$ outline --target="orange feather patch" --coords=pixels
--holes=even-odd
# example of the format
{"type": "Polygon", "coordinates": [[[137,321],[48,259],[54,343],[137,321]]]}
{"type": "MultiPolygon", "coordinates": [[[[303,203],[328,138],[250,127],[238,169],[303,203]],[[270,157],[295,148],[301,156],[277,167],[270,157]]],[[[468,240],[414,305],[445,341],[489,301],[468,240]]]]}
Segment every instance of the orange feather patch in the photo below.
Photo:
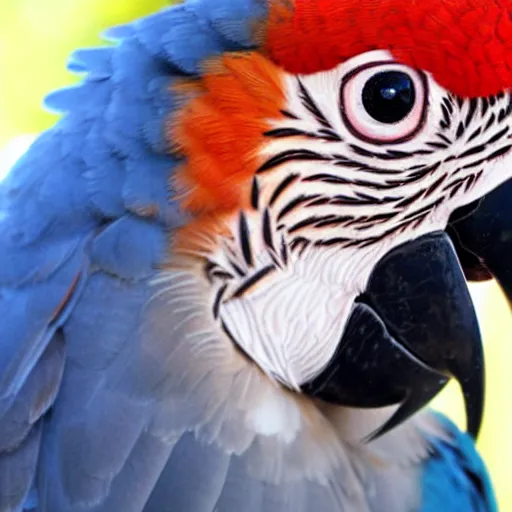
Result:
{"type": "Polygon", "coordinates": [[[361,53],[374,49],[390,50],[396,59],[409,66],[432,73],[438,83],[453,93],[468,97],[488,96],[512,87],[512,0],[274,0],[269,0],[269,15],[264,28],[265,48],[272,60],[291,73],[307,74],[327,70],[361,53]]]}
{"type": "Polygon", "coordinates": [[[251,180],[261,163],[258,151],[264,143],[264,132],[268,130],[272,121],[283,117],[281,110],[286,102],[281,72],[277,66],[260,54],[253,52],[226,54],[207,62],[202,77],[194,82],[183,83],[177,86],[174,93],[189,95],[189,99],[171,121],[168,136],[178,152],[187,158],[185,164],[177,171],[174,184],[180,195],[183,208],[198,216],[226,214],[249,205],[251,180]]]}

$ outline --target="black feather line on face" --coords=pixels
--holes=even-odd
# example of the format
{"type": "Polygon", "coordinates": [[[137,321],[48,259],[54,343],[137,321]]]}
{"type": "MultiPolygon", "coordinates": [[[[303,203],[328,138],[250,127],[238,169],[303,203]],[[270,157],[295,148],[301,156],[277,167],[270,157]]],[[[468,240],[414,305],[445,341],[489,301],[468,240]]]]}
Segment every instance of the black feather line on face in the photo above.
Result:
{"type": "Polygon", "coordinates": [[[252,180],[251,193],[251,205],[254,210],[258,210],[259,206],[259,202],[260,188],[259,184],[258,179],[255,175],[252,180]]]}
{"type": "Polygon", "coordinates": [[[241,211],[239,218],[239,236],[242,252],[245,262],[248,266],[252,266],[253,264],[252,247],[251,249],[250,234],[247,219],[244,213],[241,211]]]}
{"type": "Polygon", "coordinates": [[[293,173],[287,175],[278,185],[273,192],[271,196],[269,201],[269,205],[272,206],[283,193],[298,179],[299,175],[293,173]]]}
{"type": "Polygon", "coordinates": [[[276,267],[273,265],[267,265],[252,275],[241,284],[235,291],[232,296],[232,298],[239,298],[243,296],[247,292],[259,282],[271,273],[275,271],[276,267]]]}
{"type": "MultiPolygon", "coordinates": [[[[366,246],[404,229],[415,226],[429,215],[438,205],[458,192],[469,191],[479,180],[482,174],[482,165],[510,151],[512,147],[508,142],[510,127],[502,124],[512,112],[512,95],[506,94],[469,100],[449,94],[441,99],[439,129],[418,148],[412,150],[398,149],[381,144],[368,147],[355,143],[345,144],[303,82],[298,78],[298,96],[304,108],[318,125],[316,129],[302,130],[292,125],[267,131],[264,135],[269,138],[297,140],[297,148],[290,148],[268,158],[259,169],[258,174],[273,171],[286,164],[303,162],[311,164],[324,163],[317,173],[301,176],[299,171],[282,176],[266,203],[263,230],[267,245],[276,256],[273,238],[275,230],[270,221],[270,209],[280,204],[276,216],[277,230],[282,229],[289,234],[291,247],[305,247],[314,243],[298,233],[309,228],[317,231],[338,226],[351,227],[358,231],[365,231],[378,224],[393,220],[401,212],[407,210],[406,216],[379,236],[357,239],[341,237],[314,242],[319,245],[366,246]],[[367,215],[330,213],[315,214],[315,209],[320,207],[367,206],[388,205],[391,210],[371,216],[367,215]],[[349,187],[353,193],[301,193],[293,197],[293,188],[297,182],[329,185],[325,190],[332,190],[332,186],[349,187]],[[418,184],[427,179],[430,183],[406,197],[398,193],[382,196],[382,192],[395,190],[399,192],[401,187],[418,184]],[[391,162],[407,162],[419,157],[434,156],[437,161],[410,165],[402,169],[389,169],[391,162]],[[320,151],[300,146],[300,138],[337,142],[335,146],[328,144],[320,151]],[[283,222],[299,209],[311,210],[310,215],[288,226],[283,222]],[[438,176],[440,165],[460,160],[459,165],[447,175],[438,176]],[[453,144],[465,139],[467,145],[458,155],[455,151],[453,144]],[[442,193],[440,197],[426,205],[420,202],[442,193]],[[502,140],[504,145],[484,155],[502,140]],[[499,113],[495,111],[499,106],[499,102],[504,103],[499,113]],[[461,175],[472,169],[477,169],[466,176],[461,175]],[[490,133],[482,143],[482,135],[490,133]],[[343,173],[343,169],[351,169],[351,173],[343,173]],[[361,169],[361,177],[356,173],[361,169]],[[435,175],[434,181],[428,179],[435,175]]],[[[296,114],[286,111],[286,117],[291,120],[302,120],[296,114]]]]}
{"type": "Polygon", "coordinates": [[[322,127],[334,132],[334,129],[320,109],[303,83],[300,79],[298,79],[299,97],[301,101],[303,106],[312,114],[315,119],[322,127]]]}
{"type": "Polygon", "coordinates": [[[217,292],[215,298],[212,309],[213,316],[216,320],[219,317],[220,307],[222,300],[223,297],[226,291],[228,285],[224,284],[217,292]]]}
{"type": "Polygon", "coordinates": [[[300,149],[295,150],[290,150],[284,151],[272,157],[257,169],[256,173],[263,173],[274,169],[286,163],[301,161],[330,161],[332,158],[310,150],[300,149]]]}

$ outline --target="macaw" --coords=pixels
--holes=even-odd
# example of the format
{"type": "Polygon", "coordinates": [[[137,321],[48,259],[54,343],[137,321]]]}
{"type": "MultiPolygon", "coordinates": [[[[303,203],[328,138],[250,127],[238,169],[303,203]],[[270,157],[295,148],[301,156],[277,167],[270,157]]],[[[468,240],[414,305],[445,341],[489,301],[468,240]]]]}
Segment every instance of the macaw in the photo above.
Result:
{"type": "Polygon", "coordinates": [[[189,0],[106,33],[112,45],[74,53],[69,68],[84,77],[79,85],[50,94],[46,105],[62,115],[54,127],[39,136],[0,185],[0,511],[75,512],[461,512],[497,511],[491,480],[474,444],[481,422],[484,397],[484,363],[481,336],[466,282],[494,277],[512,299],[512,0],[446,0],[189,0]],[[460,383],[466,405],[467,433],[425,407],[452,377],[460,383]]]}

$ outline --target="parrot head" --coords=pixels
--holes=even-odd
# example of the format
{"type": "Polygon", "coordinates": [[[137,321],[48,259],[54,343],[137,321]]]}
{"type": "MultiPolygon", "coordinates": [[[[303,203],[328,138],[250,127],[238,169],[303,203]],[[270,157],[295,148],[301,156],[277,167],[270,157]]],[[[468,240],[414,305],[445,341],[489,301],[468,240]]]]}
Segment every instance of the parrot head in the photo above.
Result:
{"type": "Polygon", "coordinates": [[[484,360],[478,324],[466,281],[495,278],[512,299],[512,43],[511,1],[441,0],[426,2],[395,0],[273,0],[235,3],[242,13],[250,3],[252,15],[223,21],[230,31],[251,33],[249,49],[219,54],[203,61],[200,76],[185,76],[172,87],[180,105],[168,123],[167,138],[183,163],[173,177],[173,186],[191,220],[171,238],[173,257],[161,277],[167,291],[190,285],[190,296],[174,306],[195,326],[190,341],[197,358],[230,354],[232,367],[222,370],[233,375],[247,367],[289,396],[353,408],[396,406],[394,414],[371,435],[376,437],[394,428],[430,401],[453,376],[460,383],[466,404],[468,431],[476,437],[481,423],[484,395],[484,360]]]}

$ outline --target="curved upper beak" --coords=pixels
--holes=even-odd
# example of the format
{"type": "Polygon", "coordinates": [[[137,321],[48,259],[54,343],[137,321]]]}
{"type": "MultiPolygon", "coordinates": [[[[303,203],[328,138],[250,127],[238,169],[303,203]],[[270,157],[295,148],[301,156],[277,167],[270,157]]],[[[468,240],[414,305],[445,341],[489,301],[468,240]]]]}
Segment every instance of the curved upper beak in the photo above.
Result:
{"type": "Polygon", "coordinates": [[[377,407],[400,403],[398,410],[371,438],[381,435],[395,427],[428,403],[444,386],[451,377],[455,377],[461,385],[465,399],[468,431],[475,437],[478,433],[482,418],[484,394],[484,364],[482,346],[478,323],[464,275],[452,243],[445,232],[435,232],[406,243],[390,251],[376,266],[369,280],[366,291],[356,302],[335,354],[320,374],[303,386],[302,390],[310,395],[329,402],[358,407],[377,407]]]}
{"type": "Polygon", "coordinates": [[[356,302],[335,354],[319,375],[301,387],[304,392],[325,401],[355,407],[378,407],[386,405],[400,404],[394,415],[369,438],[374,438],[392,429],[428,403],[453,376],[460,383],[465,400],[468,432],[476,438],[481,425],[484,402],[484,357],[478,323],[466,281],[496,278],[512,307],[512,178],[477,201],[454,212],[449,221],[446,231],[430,233],[393,249],[375,266],[365,291],[356,302]]]}

